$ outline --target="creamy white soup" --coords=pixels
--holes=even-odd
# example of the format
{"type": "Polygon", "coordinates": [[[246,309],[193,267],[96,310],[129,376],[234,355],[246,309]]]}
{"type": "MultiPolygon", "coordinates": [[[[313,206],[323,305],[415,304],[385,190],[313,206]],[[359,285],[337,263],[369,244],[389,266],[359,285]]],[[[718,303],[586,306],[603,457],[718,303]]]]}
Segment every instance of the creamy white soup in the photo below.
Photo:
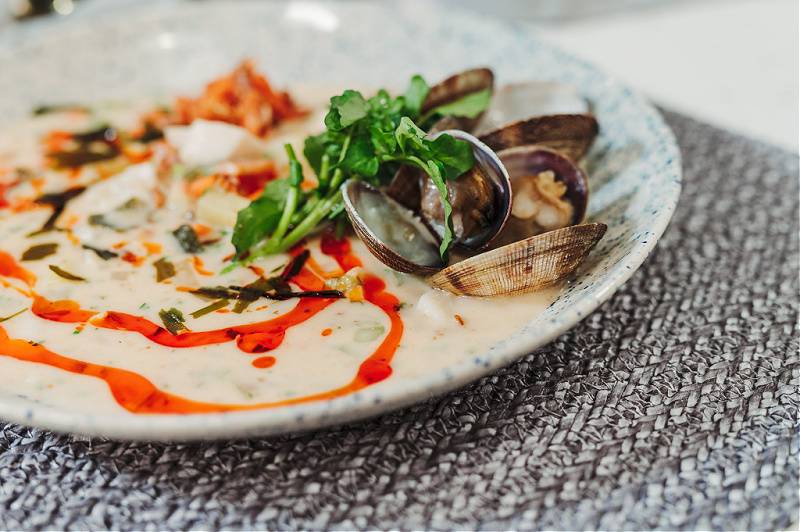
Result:
{"type": "Polygon", "coordinates": [[[299,147],[307,134],[319,131],[330,91],[293,91],[301,106],[314,110],[304,118],[287,121],[261,139],[236,126],[199,121],[166,129],[164,139],[128,142],[152,102],[51,111],[8,126],[0,133],[0,394],[78,412],[136,414],[220,412],[325,400],[398,379],[411,379],[477,356],[521,328],[554,299],[556,289],[510,298],[489,299],[458,297],[429,287],[422,278],[394,272],[376,260],[352,234],[341,241],[323,228],[286,253],[269,256],[223,273],[235,251],[230,236],[237,212],[257,196],[259,181],[286,174],[288,162],[282,147],[288,141],[299,147]],[[96,162],[70,161],[53,156],[60,149],[70,151],[86,131],[101,136],[78,147],[99,154],[96,162]],[[280,297],[269,298],[258,292],[260,279],[281,284],[280,297]],[[253,191],[242,175],[256,176],[253,191]],[[255,165],[251,175],[241,168],[245,164],[255,165]],[[102,150],[117,150],[112,158],[102,150]],[[269,162],[254,163],[269,154],[269,162]]]}

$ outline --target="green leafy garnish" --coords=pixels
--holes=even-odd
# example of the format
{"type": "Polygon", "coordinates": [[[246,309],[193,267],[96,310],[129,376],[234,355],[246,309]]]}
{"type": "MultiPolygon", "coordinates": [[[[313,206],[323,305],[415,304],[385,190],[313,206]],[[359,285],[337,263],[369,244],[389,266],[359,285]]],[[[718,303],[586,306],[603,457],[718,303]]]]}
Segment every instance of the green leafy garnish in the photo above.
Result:
{"type": "Polygon", "coordinates": [[[387,185],[401,164],[412,165],[426,172],[442,194],[446,219],[444,236],[439,252],[445,262],[452,243],[451,207],[447,197],[446,181],[455,179],[474,165],[474,157],[470,143],[442,134],[434,140],[425,139],[426,133],[419,125],[428,126],[439,116],[445,114],[474,117],[488,106],[489,91],[472,94],[432,110],[420,117],[420,110],[430,88],[421,76],[414,76],[405,94],[394,98],[386,90],[380,90],[374,97],[366,98],[358,91],[350,90],[332,98],[325,120],[326,132],[305,139],[303,154],[316,175],[318,185],[314,189],[305,191],[300,188],[303,177],[302,168],[291,145],[286,146],[290,162],[290,176],[270,182],[260,197],[239,213],[232,237],[236,252],[232,263],[224,271],[252,262],[261,257],[287,251],[326,220],[335,220],[340,230],[346,221],[340,188],[345,181],[353,179],[366,181],[376,186],[387,185]]]}

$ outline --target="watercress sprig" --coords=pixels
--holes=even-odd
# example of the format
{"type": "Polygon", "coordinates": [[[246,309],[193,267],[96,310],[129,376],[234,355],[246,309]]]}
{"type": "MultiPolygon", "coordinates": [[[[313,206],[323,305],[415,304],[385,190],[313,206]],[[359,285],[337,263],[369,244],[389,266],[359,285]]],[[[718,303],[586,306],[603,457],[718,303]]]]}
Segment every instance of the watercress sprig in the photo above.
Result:
{"type": "Polygon", "coordinates": [[[421,76],[414,76],[405,94],[394,98],[385,89],[368,99],[357,91],[349,90],[331,99],[329,111],[325,118],[326,132],[305,139],[303,154],[316,175],[317,183],[315,188],[305,191],[299,186],[303,181],[303,170],[291,145],[285,146],[290,162],[290,175],[267,184],[261,196],[238,214],[232,237],[236,252],[233,263],[226,271],[264,256],[286,251],[315,229],[321,222],[331,219],[344,220],[341,186],[348,179],[360,179],[377,186],[388,183],[400,164],[414,165],[427,173],[442,195],[446,220],[445,232],[440,251],[444,261],[452,242],[451,206],[447,198],[446,181],[456,178],[473,166],[474,157],[470,144],[447,135],[440,135],[434,140],[425,139],[426,133],[416,124],[428,125],[441,114],[475,117],[489,105],[489,91],[483,91],[428,111],[422,117],[420,111],[430,88],[421,76]]]}

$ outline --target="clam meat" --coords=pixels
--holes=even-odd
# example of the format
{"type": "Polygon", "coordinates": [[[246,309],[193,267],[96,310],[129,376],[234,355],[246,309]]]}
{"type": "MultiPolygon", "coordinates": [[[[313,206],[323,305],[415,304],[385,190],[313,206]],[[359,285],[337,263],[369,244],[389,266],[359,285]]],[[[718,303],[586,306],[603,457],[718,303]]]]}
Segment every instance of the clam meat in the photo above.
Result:
{"type": "MultiPolygon", "coordinates": [[[[445,265],[439,250],[443,237],[445,220],[442,193],[423,171],[403,166],[385,191],[359,181],[347,182],[343,188],[346,210],[359,237],[380,261],[398,271],[426,276],[430,285],[460,295],[490,297],[511,295],[540,290],[568,278],[604,235],[607,228],[603,223],[581,223],[586,211],[588,192],[586,177],[576,162],[588,149],[598,132],[597,122],[571,93],[559,85],[552,85],[560,93],[552,99],[568,100],[556,105],[558,111],[578,111],[574,114],[539,115],[527,118],[520,114],[525,100],[523,85],[507,91],[500,104],[494,103],[493,116],[510,116],[513,121],[502,126],[477,119],[477,127],[484,129],[479,138],[459,129],[440,130],[433,135],[448,134],[471,143],[476,160],[475,168],[447,183],[447,198],[453,209],[454,249],[459,249],[458,258],[445,265]],[[512,102],[516,109],[504,112],[502,102],[512,102]]],[[[436,87],[436,101],[446,101],[448,90],[470,90],[494,79],[477,69],[466,73],[469,79],[459,80],[457,75],[436,87]]],[[[444,117],[444,124],[473,127],[444,117]]],[[[546,99],[539,85],[537,96],[546,99]]]]}

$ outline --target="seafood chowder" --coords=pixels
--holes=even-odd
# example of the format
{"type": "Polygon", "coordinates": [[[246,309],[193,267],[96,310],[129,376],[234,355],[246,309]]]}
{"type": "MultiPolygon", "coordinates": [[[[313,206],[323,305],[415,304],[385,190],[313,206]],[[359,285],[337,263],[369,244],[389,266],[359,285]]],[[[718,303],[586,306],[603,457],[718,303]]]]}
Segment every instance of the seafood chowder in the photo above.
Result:
{"type": "Polygon", "coordinates": [[[581,224],[589,191],[578,162],[597,133],[597,124],[576,95],[566,108],[541,103],[542,96],[556,91],[561,102],[566,88],[549,84],[494,90],[491,72],[483,68],[463,73],[430,87],[417,76],[401,97],[381,91],[369,99],[350,89],[331,99],[331,91],[298,86],[288,93],[277,91],[246,61],[232,73],[209,84],[198,98],[38,109],[29,120],[4,127],[0,139],[0,394],[76,411],[127,415],[211,413],[262,408],[335,398],[396,378],[413,378],[475,357],[515,333],[554,300],[560,286],[604,234],[603,224],[581,224]],[[518,110],[528,91],[537,92],[538,109],[518,110]]]}

